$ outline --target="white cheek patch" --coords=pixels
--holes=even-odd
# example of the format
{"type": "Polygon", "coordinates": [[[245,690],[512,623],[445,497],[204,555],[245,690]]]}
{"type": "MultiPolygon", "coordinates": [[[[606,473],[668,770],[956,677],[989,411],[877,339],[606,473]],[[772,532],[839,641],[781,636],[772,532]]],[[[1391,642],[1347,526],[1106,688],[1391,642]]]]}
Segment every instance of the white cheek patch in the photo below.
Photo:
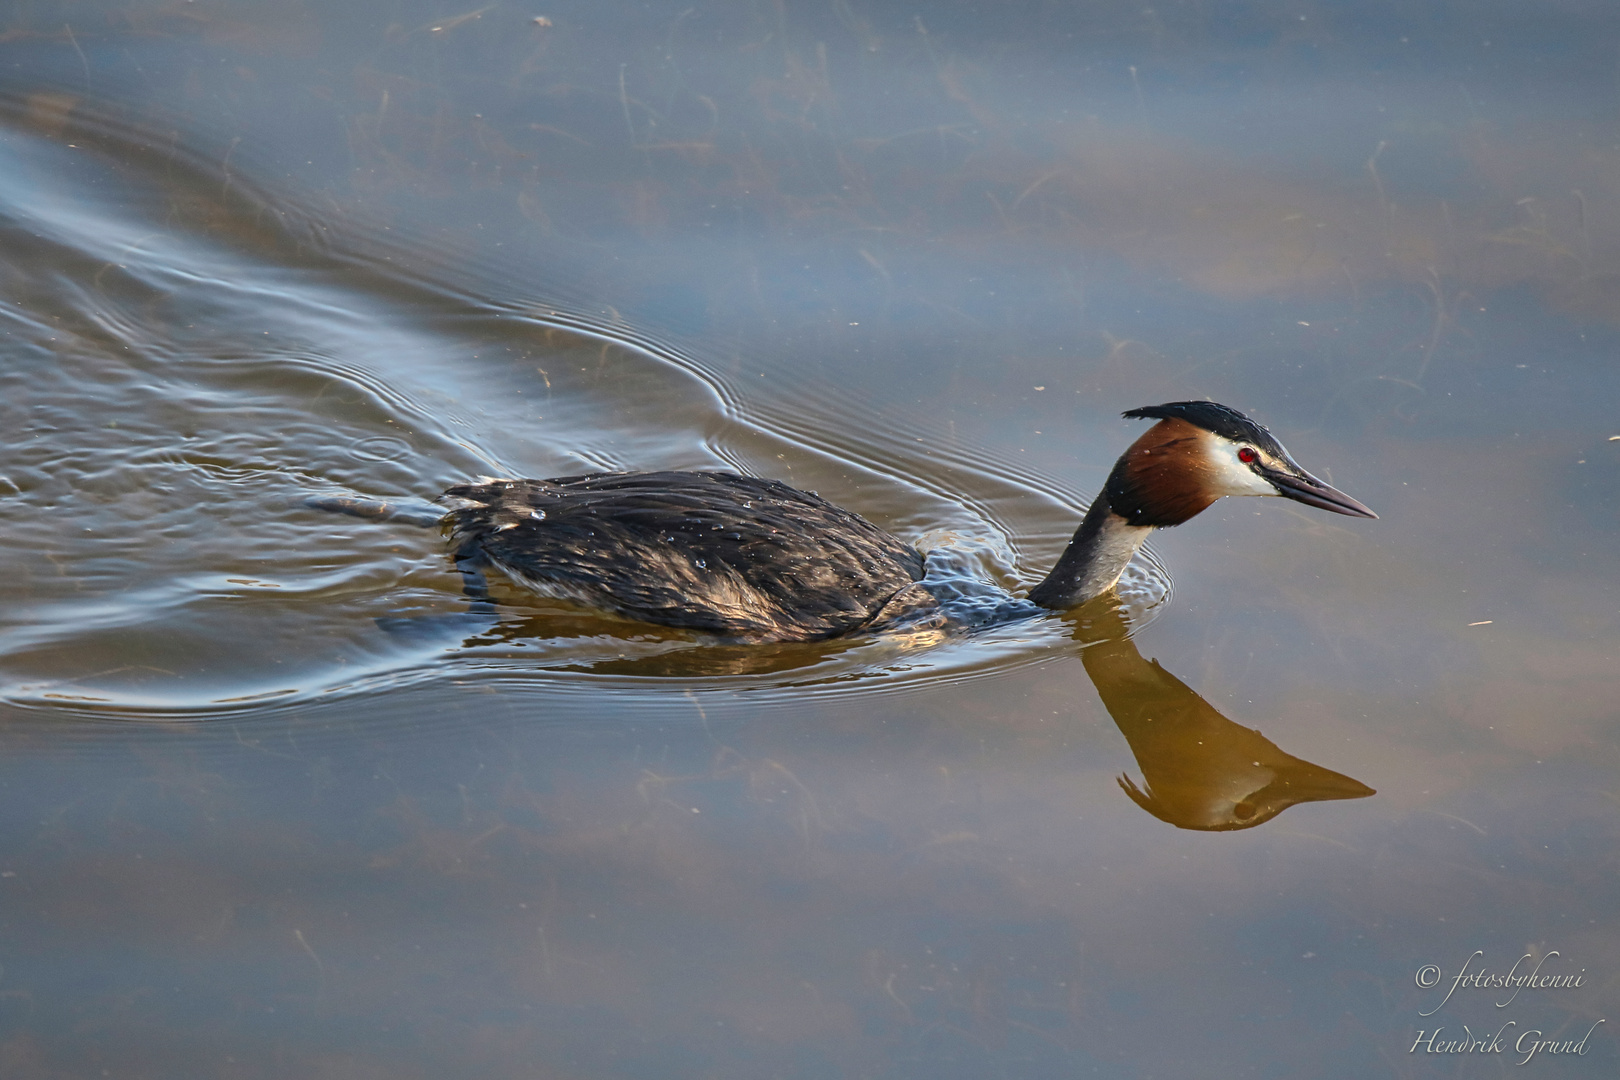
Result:
{"type": "Polygon", "coordinates": [[[1209,475],[1212,492],[1224,496],[1275,496],[1279,493],[1275,487],[1238,459],[1238,445],[1207,433],[1204,440],[1205,458],[1209,466],[1209,475]]]}

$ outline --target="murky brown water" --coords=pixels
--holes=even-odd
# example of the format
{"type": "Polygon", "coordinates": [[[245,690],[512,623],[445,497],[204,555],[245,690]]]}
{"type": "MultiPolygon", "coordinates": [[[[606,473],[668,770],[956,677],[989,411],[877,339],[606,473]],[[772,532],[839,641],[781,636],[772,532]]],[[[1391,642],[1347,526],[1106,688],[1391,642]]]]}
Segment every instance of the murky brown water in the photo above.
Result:
{"type": "Polygon", "coordinates": [[[488,6],[195,4],[30,6],[0,30],[0,1074],[9,1077],[999,1077],[1613,1075],[1620,1060],[1620,738],[1620,138],[1613,13],[1576,4],[986,10],[783,4],[488,6]],[[1106,606],[917,649],[897,640],[745,647],[529,603],[509,593],[494,620],[474,613],[434,531],[313,511],[311,494],[418,501],[479,472],[550,476],[603,468],[734,468],[808,487],[1014,591],[1040,578],[1137,425],[1121,409],[1203,395],[1252,411],[1309,467],[1381,512],[1362,522],[1269,501],[1229,500],[1168,534],[1136,572],[1132,637],[1106,606]],[[1580,986],[1452,987],[1461,971],[1506,974],[1521,959],[1580,986]]]}

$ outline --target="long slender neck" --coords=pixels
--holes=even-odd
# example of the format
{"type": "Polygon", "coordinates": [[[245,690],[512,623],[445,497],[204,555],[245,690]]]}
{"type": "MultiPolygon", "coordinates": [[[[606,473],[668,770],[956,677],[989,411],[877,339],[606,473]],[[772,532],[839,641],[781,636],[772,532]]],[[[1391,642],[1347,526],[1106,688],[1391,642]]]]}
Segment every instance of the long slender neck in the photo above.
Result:
{"type": "Polygon", "coordinates": [[[1044,607],[1062,610],[1080,605],[1112,589],[1124,569],[1153,530],[1153,526],[1134,526],[1112,509],[1107,489],[1097,497],[1062,555],[1050,573],[1028,596],[1031,601],[1044,607]]]}

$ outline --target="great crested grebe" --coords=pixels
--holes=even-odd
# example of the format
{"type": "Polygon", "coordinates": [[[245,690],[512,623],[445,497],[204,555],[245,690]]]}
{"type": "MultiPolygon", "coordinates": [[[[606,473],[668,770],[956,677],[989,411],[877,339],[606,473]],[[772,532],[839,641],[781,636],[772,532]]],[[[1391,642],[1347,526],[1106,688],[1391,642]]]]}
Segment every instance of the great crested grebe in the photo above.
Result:
{"type": "MultiPolygon", "coordinates": [[[[742,641],[802,641],[953,622],[946,589],[930,590],[923,553],[850,511],[776,481],[718,472],[595,473],[547,480],[498,480],[452,487],[442,496],[460,562],[490,564],[528,590],[647,622],[714,632],[742,641]]],[[[1376,518],[1366,506],[1305,472],[1267,430],[1235,409],[1209,401],[1187,401],[1129,410],[1123,417],[1159,420],[1124,452],[1055,567],[1022,601],[1005,595],[985,623],[1075,607],[1112,589],[1132,557],[1155,528],[1179,525],[1226,495],[1280,496],[1349,516],[1376,518]]]]}

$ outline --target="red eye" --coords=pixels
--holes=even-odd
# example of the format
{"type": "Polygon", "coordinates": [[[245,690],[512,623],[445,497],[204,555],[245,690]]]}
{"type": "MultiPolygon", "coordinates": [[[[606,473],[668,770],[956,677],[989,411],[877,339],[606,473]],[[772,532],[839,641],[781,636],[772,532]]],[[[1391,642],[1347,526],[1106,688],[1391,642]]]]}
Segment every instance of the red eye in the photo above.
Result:
{"type": "Polygon", "coordinates": [[[1258,460],[1258,454],[1253,448],[1247,447],[1243,447],[1238,450],[1237,456],[1240,461],[1246,464],[1252,464],[1258,460]]]}

